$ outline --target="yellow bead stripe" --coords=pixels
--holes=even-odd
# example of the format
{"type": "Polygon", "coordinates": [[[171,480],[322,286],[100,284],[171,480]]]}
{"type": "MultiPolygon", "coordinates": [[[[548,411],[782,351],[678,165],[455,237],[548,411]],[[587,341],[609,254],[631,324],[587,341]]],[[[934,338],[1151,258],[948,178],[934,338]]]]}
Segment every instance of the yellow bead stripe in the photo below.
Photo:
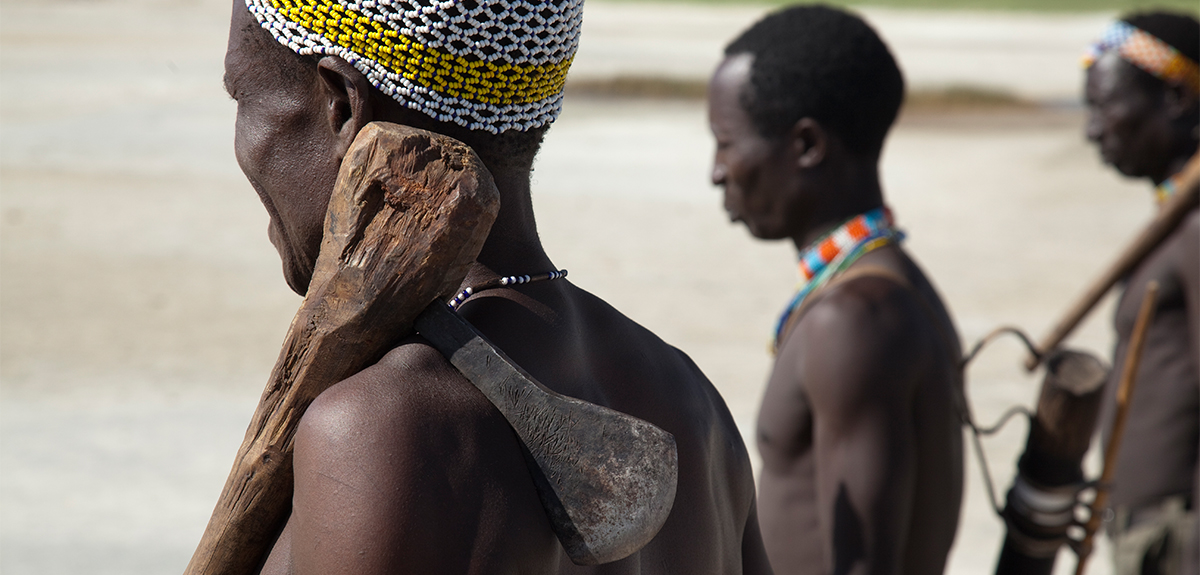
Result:
{"type": "Polygon", "coordinates": [[[572,58],[542,65],[525,65],[469,59],[426,46],[380,23],[361,13],[332,2],[321,3],[314,0],[269,0],[281,16],[338,45],[376,62],[383,67],[417,85],[455,98],[498,106],[533,103],[558,94],[562,91],[572,58]]]}

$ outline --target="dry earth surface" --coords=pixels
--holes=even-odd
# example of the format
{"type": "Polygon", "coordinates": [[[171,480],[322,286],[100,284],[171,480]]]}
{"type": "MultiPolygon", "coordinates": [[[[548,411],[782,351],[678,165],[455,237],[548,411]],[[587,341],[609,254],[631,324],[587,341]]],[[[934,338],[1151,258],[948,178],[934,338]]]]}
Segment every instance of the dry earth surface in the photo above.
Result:
{"type": "MultiPolygon", "coordinates": [[[[283,286],[276,255],[265,239],[266,216],[232,158],[233,106],[219,85],[228,7],[214,0],[144,2],[119,0],[87,2],[7,2],[0,7],[0,408],[0,571],[10,574],[162,574],[180,573],[200,535],[299,298],[283,286]]],[[[570,270],[572,281],[593,291],[691,355],[721,390],[747,439],[770,362],[764,346],[775,315],[795,283],[791,247],[754,241],[724,218],[718,192],[708,184],[710,142],[700,101],[580,100],[569,100],[537,163],[534,186],[541,233],[555,263],[570,270]]],[[[882,172],[891,204],[910,237],[907,245],[940,286],[968,343],[999,324],[1016,324],[1037,335],[1151,213],[1145,185],[1122,180],[1101,165],[1082,137],[1079,108],[1060,106],[1051,109],[908,114],[887,144],[882,172]]],[[[895,48],[914,86],[983,85],[1058,103],[1075,97],[1078,48],[1102,26],[1105,15],[1043,16],[866,11],[895,48]]],[[[593,4],[576,70],[582,78],[628,74],[702,78],[717,60],[722,43],[762,9],[593,4]]],[[[970,393],[981,420],[989,421],[1011,405],[1032,403],[1038,383],[1019,368],[1020,349],[1005,341],[986,354],[971,371],[970,393]]],[[[972,462],[962,523],[948,573],[990,574],[1002,534],[972,462]]],[[[1026,430],[1016,423],[986,443],[994,475],[1007,486],[1026,430]]],[[[1106,306],[1076,336],[1077,345],[1103,353],[1111,343],[1106,306]]],[[[1108,573],[1103,559],[1089,572],[1108,573]]]]}

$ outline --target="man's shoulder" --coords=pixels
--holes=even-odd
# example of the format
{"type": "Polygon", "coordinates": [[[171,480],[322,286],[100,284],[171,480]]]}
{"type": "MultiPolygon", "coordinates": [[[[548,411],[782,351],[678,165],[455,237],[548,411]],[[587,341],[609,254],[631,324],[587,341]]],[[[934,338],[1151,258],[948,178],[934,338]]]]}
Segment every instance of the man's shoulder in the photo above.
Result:
{"type": "Polygon", "coordinates": [[[1174,302],[1181,295],[1200,293],[1200,207],[1194,207],[1158,246],[1134,268],[1116,314],[1116,324],[1119,331],[1126,335],[1131,332],[1142,292],[1140,287],[1152,279],[1157,280],[1164,289],[1160,297],[1174,302]]]}
{"type": "Polygon", "coordinates": [[[1195,255],[1200,249],[1200,207],[1194,207],[1184,218],[1174,233],[1172,240],[1183,257],[1182,262],[1186,266],[1200,267],[1200,258],[1189,257],[1195,255]]]}
{"type": "Polygon", "coordinates": [[[438,461],[451,474],[468,471],[473,446],[497,449],[505,443],[507,427],[503,419],[487,402],[485,398],[435,350],[414,339],[396,348],[374,365],[328,388],[307,409],[301,421],[296,440],[296,466],[315,469],[346,468],[363,470],[362,481],[403,484],[420,478],[407,476],[410,471],[424,469],[427,461],[438,461]]]}
{"type": "Polygon", "coordinates": [[[839,401],[859,402],[873,397],[879,399],[906,392],[923,379],[927,379],[937,370],[938,359],[950,358],[933,314],[933,303],[922,301],[922,296],[913,286],[913,279],[898,271],[878,268],[865,273],[858,273],[830,287],[811,306],[797,324],[795,333],[780,352],[779,362],[789,364],[801,386],[817,401],[822,396],[839,401]]]}
{"type": "Polygon", "coordinates": [[[1197,248],[1195,244],[1200,243],[1200,206],[1194,206],[1188,213],[1183,216],[1179,223],[1156,251],[1180,251],[1197,248]]]}
{"type": "MultiPolygon", "coordinates": [[[[335,384],[321,394],[306,411],[301,429],[315,430],[321,428],[353,428],[394,424],[414,425],[444,413],[445,409],[430,413],[429,407],[444,403],[454,395],[460,399],[470,384],[434,349],[417,338],[411,338],[388,353],[380,361],[347,379],[335,384]]],[[[471,401],[450,403],[451,409],[470,407],[471,401]]]]}
{"type": "MultiPolygon", "coordinates": [[[[460,456],[445,458],[446,454],[457,452],[451,445],[488,444],[493,449],[505,446],[516,448],[506,422],[481,393],[437,351],[416,336],[396,347],[375,364],[324,391],[305,412],[298,431],[297,449],[322,445],[321,452],[341,451],[341,456],[408,458],[428,457],[442,459],[446,465],[469,464],[469,450],[459,451],[460,456]]],[[[393,465],[392,469],[403,473],[403,467],[393,465]]]]}
{"type": "Polygon", "coordinates": [[[864,353],[884,351],[880,345],[911,336],[915,332],[926,328],[927,319],[917,295],[908,279],[898,272],[879,267],[853,268],[827,288],[816,294],[817,298],[797,323],[798,341],[806,349],[827,349],[831,347],[864,353]]]}

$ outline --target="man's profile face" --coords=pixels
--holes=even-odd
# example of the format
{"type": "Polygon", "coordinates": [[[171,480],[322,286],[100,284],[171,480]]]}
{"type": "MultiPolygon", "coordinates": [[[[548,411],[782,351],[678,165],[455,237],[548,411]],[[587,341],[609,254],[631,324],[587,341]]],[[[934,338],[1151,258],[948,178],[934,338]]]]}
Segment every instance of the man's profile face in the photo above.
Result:
{"type": "Polygon", "coordinates": [[[749,81],[753,56],[744,53],[726,58],[719,66],[709,84],[708,103],[709,124],[717,144],[711,177],[713,184],[724,188],[724,204],[731,221],[745,223],[752,235],[763,239],[779,239],[793,236],[790,223],[796,196],[784,184],[788,180],[789,168],[785,139],[768,139],[762,136],[743,107],[740,99],[749,81]]]}
{"type": "Polygon", "coordinates": [[[267,35],[240,0],[234,0],[229,41],[225,62],[225,83],[230,95],[238,104],[235,145],[238,163],[262,201],[270,217],[268,236],[281,256],[285,278],[292,289],[302,295],[306,292],[320,247],[325,213],[340,163],[334,151],[333,131],[326,113],[316,70],[304,67],[297,57],[267,35]]]}
{"type": "Polygon", "coordinates": [[[1170,123],[1162,112],[1162,98],[1149,93],[1135,79],[1137,71],[1114,52],[1109,52],[1102,55],[1087,71],[1085,94],[1088,110],[1086,129],[1088,139],[1096,143],[1104,162],[1113,166],[1123,174],[1133,177],[1146,177],[1166,159],[1170,144],[1170,123]]]}

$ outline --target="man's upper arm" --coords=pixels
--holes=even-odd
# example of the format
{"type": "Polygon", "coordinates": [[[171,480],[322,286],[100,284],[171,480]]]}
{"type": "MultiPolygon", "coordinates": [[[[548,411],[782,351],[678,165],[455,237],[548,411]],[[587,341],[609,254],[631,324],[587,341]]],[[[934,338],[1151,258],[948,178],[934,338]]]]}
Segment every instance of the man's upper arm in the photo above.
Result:
{"type": "Polygon", "coordinates": [[[865,278],[844,284],[811,309],[797,333],[807,342],[798,369],[803,387],[812,404],[817,477],[818,513],[833,572],[890,573],[900,569],[910,519],[916,464],[916,445],[912,404],[918,376],[931,354],[928,336],[922,337],[920,309],[911,291],[885,279],[865,278]]]}
{"type": "Polygon", "coordinates": [[[418,438],[420,418],[404,417],[410,413],[410,395],[395,392],[381,380],[388,378],[388,370],[376,366],[332,387],[318,398],[305,414],[296,437],[292,551],[297,573],[363,573],[386,572],[399,558],[394,542],[421,544],[422,539],[435,532],[434,526],[424,532],[413,528],[413,522],[433,515],[430,505],[437,496],[412,497],[426,489],[413,484],[422,481],[419,471],[426,467],[418,438]]]}

